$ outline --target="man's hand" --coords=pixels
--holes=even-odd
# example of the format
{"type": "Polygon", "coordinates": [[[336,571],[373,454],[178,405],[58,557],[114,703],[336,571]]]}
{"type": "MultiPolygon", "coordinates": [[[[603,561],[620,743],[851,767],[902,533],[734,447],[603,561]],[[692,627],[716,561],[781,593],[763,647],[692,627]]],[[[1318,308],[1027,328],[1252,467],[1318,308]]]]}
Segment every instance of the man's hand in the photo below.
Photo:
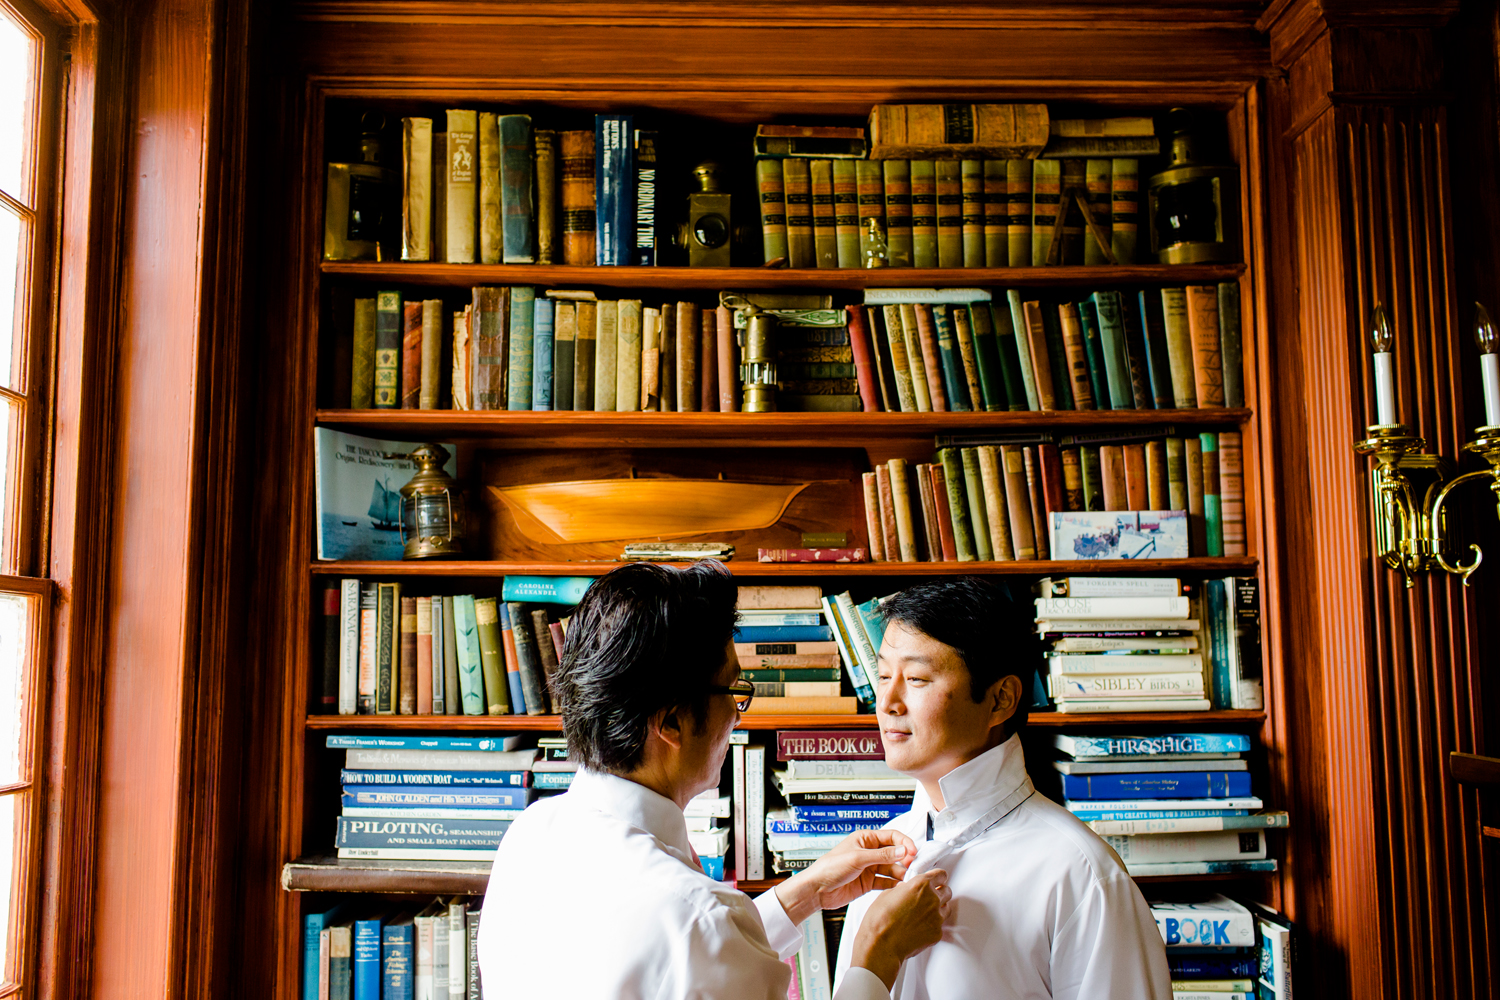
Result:
{"type": "Polygon", "coordinates": [[[776,887],[775,892],[792,921],[798,925],[819,910],[844,906],[873,889],[889,888],[904,877],[907,865],[916,857],[916,845],[909,837],[892,829],[871,829],[851,834],[835,848],[806,869],[776,887]]]}
{"type": "Polygon", "coordinates": [[[867,910],[854,940],[851,965],[866,968],[880,977],[888,990],[893,987],[901,962],[907,957],[938,942],[953,894],[946,884],[947,874],[943,869],[932,869],[881,893],[867,910]]]}

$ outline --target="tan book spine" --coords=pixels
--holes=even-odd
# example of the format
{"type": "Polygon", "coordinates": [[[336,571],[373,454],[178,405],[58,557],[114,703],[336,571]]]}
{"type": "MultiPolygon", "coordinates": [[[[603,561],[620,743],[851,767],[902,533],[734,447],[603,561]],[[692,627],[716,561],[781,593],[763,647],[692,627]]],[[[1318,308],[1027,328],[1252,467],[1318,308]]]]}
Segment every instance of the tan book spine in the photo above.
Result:
{"type": "Polygon", "coordinates": [[[1166,343],[1174,401],[1177,408],[1194,408],[1198,405],[1192,336],[1190,330],[1186,293],[1184,288],[1164,288],[1161,292],[1166,343]]]}
{"type": "Polygon", "coordinates": [[[420,388],[418,408],[426,410],[438,408],[441,383],[441,354],[443,331],[443,301],[439,299],[428,299],[421,302],[422,317],[420,367],[420,388]]]}
{"type": "Polygon", "coordinates": [[[1145,443],[1122,445],[1124,471],[1128,510],[1140,511],[1154,509],[1149,506],[1149,487],[1147,477],[1145,443]]]}
{"type": "Polygon", "coordinates": [[[354,409],[368,409],[373,407],[375,364],[376,298],[359,298],[354,300],[354,312],[351,395],[350,406],[354,409]]]}
{"type": "Polygon", "coordinates": [[[918,562],[917,541],[913,516],[909,474],[906,459],[894,458],[888,461],[889,474],[899,550],[902,562],[918,562]]]}
{"type": "Polygon", "coordinates": [[[1102,488],[1105,511],[1124,511],[1130,509],[1126,484],[1123,449],[1118,445],[1102,445],[1100,448],[1102,488]]]}
{"type": "Polygon", "coordinates": [[[563,263],[574,266],[593,266],[596,258],[595,132],[591,129],[562,132],[560,137],[561,159],[560,199],[562,212],[561,223],[563,247],[563,263]]]}
{"type": "Polygon", "coordinates": [[[451,397],[452,409],[466,411],[471,409],[470,398],[470,327],[471,307],[467,307],[463,310],[453,312],[452,363],[451,379],[452,393],[451,397]]]}
{"type": "Polygon", "coordinates": [[[1224,556],[1246,556],[1246,518],[1244,498],[1242,438],[1240,431],[1219,431],[1218,466],[1220,490],[1220,501],[1224,556]]]}
{"type": "Polygon", "coordinates": [[[1156,510],[1169,510],[1169,497],[1166,444],[1161,440],[1153,440],[1145,444],[1145,457],[1148,506],[1141,509],[1156,510]]]}
{"type": "Polygon", "coordinates": [[[737,373],[738,369],[738,356],[731,310],[721,304],[715,311],[716,354],[718,377],[718,408],[720,412],[737,412],[740,408],[740,390],[737,373]]]}
{"type": "Polygon", "coordinates": [[[798,697],[756,697],[748,708],[747,714],[844,715],[856,715],[858,708],[857,698],[851,696],[802,696],[798,697]]]}
{"type": "Polygon", "coordinates": [[[591,301],[575,302],[575,342],[573,398],[575,410],[584,411],[595,410],[594,402],[597,335],[596,303],[591,301]]]}
{"type": "Polygon", "coordinates": [[[433,658],[431,597],[416,597],[416,714],[433,715],[433,658]]]}
{"type": "Polygon", "coordinates": [[[431,119],[420,117],[402,118],[403,148],[403,222],[402,261],[431,261],[433,136],[431,119]]]}
{"type": "Polygon", "coordinates": [[[417,618],[415,598],[404,597],[400,599],[399,666],[399,687],[398,714],[415,714],[417,707],[417,618]]]}
{"type": "Polygon", "coordinates": [[[875,471],[861,474],[861,480],[869,548],[872,561],[887,561],[888,557],[886,550],[880,504],[878,480],[875,471]]]}
{"type": "Polygon", "coordinates": [[[883,306],[884,330],[892,360],[893,375],[897,390],[898,402],[901,412],[917,412],[917,403],[906,346],[901,306],[892,304],[883,306]]]}
{"type": "Polygon", "coordinates": [[[985,562],[994,561],[995,557],[989,524],[988,509],[985,501],[977,449],[972,447],[959,449],[960,461],[964,482],[964,488],[971,519],[971,526],[977,559],[985,562]]]}
{"type": "Polygon", "coordinates": [[[1092,410],[1096,408],[1089,372],[1084,335],[1077,305],[1070,302],[1059,305],[1059,317],[1065,356],[1069,371],[1068,376],[1075,408],[1079,410],[1092,410]]]}
{"type": "Polygon", "coordinates": [[[793,268],[811,268],[816,266],[816,253],[813,227],[811,178],[808,160],[794,157],[781,160],[786,216],[786,236],[789,260],[787,265],[793,268]]]}
{"type": "Polygon", "coordinates": [[[476,112],[469,110],[448,110],[447,115],[447,156],[445,260],[449,263],[474,263],[477,225],[477,183],[478,161],[476,112]]]}
{"type": "Polygon", "coordinates": [[[598,301],[596,305],[596,349],[594,397],[594,410],[598,412],[617,411],[618,351],[619,344],[618,321],[618,301],[598,301]]]}
{"type": "MultiPolygon", "coordinates": [[[[942,376],[941,360],[931,305],[917,304],[912,308],[916,321],[918,339],[931,407],[934,412],[948,412],[942,376]]],[[[903,320],[906,315],[903,305],[903,320]]]]}
{"type": "Polygon", "coordinates": [[[938,266],[944,268],[959,268],[965,266],[963,231],[963,193],[961,173],[962,165],[960,160],[940,159],[935,162],[936,214],[938,266]]]}
{"type": "Polygon", "coordinates": [[[1192,359],[1198,407],[1224,407],[1224,395],[1220,328],[1217,285],[1195,285],[1186,287],[1186,300],[1189,331],[1193,346],[1192,359]]]}
{"type": "Polygon", "coordinates": [[[619,300],[617,308],[616,390],[615,408],[617,412],[634,412],[641,408],[640,385],[643,309],[642,300],[619,300]]]}
{"type": "Polygon", "coordinates": [[[986,408],[980,382],[976,349],[971,322],[970,308],[957,306],[952,309],[952,319],[955,330],[955,335],[968,391],[970,407],[973,412],[984,412],[986,408]]]}
{"type": "Polygon", "coordinates": [[[1015,559],[1021,561],[1036,559],[1035,532],[1031,515],[1031,506],[1025,473],[1024,456],[1020,446],[1000,446],[1001,466],[1004,474],[1007,510],[1015,559]]]}
{"type": "Polygon", "coordinates": [[[966,268],[981,268],[986,266],[985,253],[985,191],[984,162],[979,159],[963,159],[960,164],[961,198],[961,252],[962,266],[966,268]]]}
{"type": "Polygon", "coordinates": [[[933,495],[930,470],[928,464],[918,464],[914,467],[921,507],[924,545],[919,548],[919,555],[924,557],[926,561],[940,561],[942,556],[936,519],[936,510],[933,495]]]}
{"type": "Polygon", "coordinates": [[[1085,507],[1080,453],[1077,447],[1059,449],[1063,476],[1065,508],[1069,511],[1084,511],[1085,507]]]}
{"type": "Polygon", "coordinates": [[[869,117],[870,155],[872,159],[909,158],[931,156],[997,158],[1036,157],[1046,145],[1050,129],[1050,118],[1046,104],[907,104],[874,106],[869,117]]]}
{"type": "Polygon", "coordinates": [[[916,306],[908,303],[899,306],[901,321],[900,327],[904,341],[912,392],[917,412],[932,412],[933,407],[917,324],[916,306]]]}
{"type": "Polygon", "coordinates": [[[716,312],[710,308],[701,311],[700,321],[699,358],[699,376],[700,410],[704,412],[716,412],[719,404],[719,384],[717,320],[716,312]]]}
{"type": "Polygon", "coordinates": [[[639,389],[640,411],[660,411],[661,359],[660,341],[661,333],[661,311],[656,308],[646,307],[642,312],[640,382],[639,389]]]}
{"type": "Polygon", "coordinates": [[[882,532],[886,542],[887,561],[902,561],[899,540],[898,524],[895,513],[892,485],[889,466],[885,464],[876,466],[877,483],[881,516],[882,532]]]}
{"type": "Polygon", "coordinates": [[[1103,265],[1108,263],[1104,250],[1113,246],[1111,236],[1112,228],[1111,195],[1112,161],[1108,159],[1086,159],[1085,164],[1085,182],[1090,213],[1096,225],[1106,239],[1102,245],[1090,230],[1084,233],[1084,253],[1083,264],[1088,265],[1103,265]]]}
{"type": "Polygon", "coordinates": [[[402,345],[400,408],[405,409],[415,409],[419,407],[422,370],[423,319],[423,303],[419,301],[405,301],[403,305],[404,331],[402,345]]]}
{"type": "Polygon", "coordinates": [[[1190,542],[1190,556],[1206,556],[1206,527],[1204,513],[1204,490],[1203,463],[1200,440],[1195,436],[1184,440],[1187,502],[1190,542]]]}
{"type": "Polygon", "coordinates": [[[1167,506],[1162,509],[1188,511],[1188,495],[1185,440],[1179,437],[1167,437],[1164,442],[1167,484],[1167,506]]]}
{"type": "Polygon", "coordinates": [[[481,263],[492,264],[501,263],[503,259],[503,207],[501,173],[501,148],[497,114],[490,112],[478,112],[479,184],[479,254],[481,263]]]}
{"type": "Polygon", "coordinates": [[[1007,174],[1007,160],[987,159],[982,163],[984,211],[983,219],[984,267],[1005,267],[1008,263],[1008,204],[1009,190],[1007,174]]]}
{"type": "Polygon", "coordinates": [[[888,248],[887,253],[889,267],[913,267],[910,166],[909,161],[901,160],[886,160],[882,165],[888,248]]]}
{"type": "Polygon", "coordinates": [[[431,141],[432,157],[430,172],[431,190],[429,261],[446,261],[447,245],[447,188],[449,171],[447,153],[447,132],[433,132],[431,141]]]}
{"type": "Polygon", "coordinates": [[[1055,386],[1047,348],[1046,335],[1041,303],[1037,300],[1023,303],[1023,311],[1026,324],[1026,335],[1032,362],[1034,383],[1040,407],[1043,411],[1057,410],[1055,386]]]}
{"type": "Polygon", "coordinates": [[[535,153],[536,214],[537,236],[537,264],[557,264],[560,235],[558,224],[559,193],[558,188],[558,134],[551,130],[535,130],[533,134],[535,153]]]}
{"type": "Polygon", "coordinates": [[[817,268],[837,268],[838,262],[832,166],[832,161],[825,159],[812,159],[809,164],[815,261],[817,268]]]}
{"type": "Polygon", "coordinates": [[[1023,464],[1031,510],[1035,549],[1038,559],[1046,560],[1050,558],[1050,552],[1047,510],[1044,499],[1041,467],[1037,447],[1028,446],[1023,449],[1023,464]]]}
{"type": "Polygon", "coordinates": [[[699,350],[702,324],[699,306],[690,302],[679,302],[676,306],[676,331],[675,377],[677,404],[675,409],[679,412],[699,411],[700,407],[699,370],[699,350]]]}
{"type": "Polygon", "coordinates": [[[977,457],[988,525],[995,561],[1012,561],[1016,558],[1010,527],[998,447],[991,445],[977,448],[977,457]]]}
{"type": "Polygon", "coordinates": [[[658,344],[660,352],[659,374],[660,390],[660,409],[663,413],[677,410],[677,385],[676,372],[677,340],[676,327],[677,311],[675,303],[662,303],[658,344]]]}

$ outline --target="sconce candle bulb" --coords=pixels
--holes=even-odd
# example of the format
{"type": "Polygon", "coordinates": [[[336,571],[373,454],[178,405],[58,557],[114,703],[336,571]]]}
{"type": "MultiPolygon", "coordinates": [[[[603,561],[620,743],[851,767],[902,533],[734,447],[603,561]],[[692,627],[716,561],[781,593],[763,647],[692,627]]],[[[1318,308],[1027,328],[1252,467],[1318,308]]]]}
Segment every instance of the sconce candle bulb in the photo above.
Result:
{"type": "Polygon", "coordinates": [[[1374,310],[1371,333],[1377,416],[1377,424],[1383,426],[1397,425],[1399,421],[1396,414],[1392,357],[1393,333],[1383,305],[1377,303],[1374,310]]]}
{"type": "Polygon", "coordinates": [[[1485,424],[1490,427],[1500,426],[1500,337],[1485,308],[1481,303],[1476,302],[1475,338],[1481,355],[1481,372],[1485,411],[1485,424]]]}

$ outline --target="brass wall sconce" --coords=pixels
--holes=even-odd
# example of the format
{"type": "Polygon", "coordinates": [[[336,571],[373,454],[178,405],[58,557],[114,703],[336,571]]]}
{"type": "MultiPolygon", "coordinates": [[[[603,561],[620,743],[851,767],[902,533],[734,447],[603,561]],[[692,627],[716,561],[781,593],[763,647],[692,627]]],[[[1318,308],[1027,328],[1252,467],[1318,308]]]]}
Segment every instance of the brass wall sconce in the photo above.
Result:
{"type": "Polygon", "coordinates": [[[1375,307],[1371,334],[1378,423],[1367,428],[1368,437],[1355,443],[1356,453],[1373,456],[1377,463],[1372,472],[1375,550],[1388,567],[1401,571],[1407,587],[1414,586],[1414,574],[1437,568],[1461,577],[1465,586],[1483,559],[1479,546],[1470,544],[1473,560],[1467,563],[1449,560],[1445,504],[1453,491],[1467,481],[1487,481],[1495,495],[1500,516],[1500,352],[1500,337],[1483,305],[1477,303],[1475,335],[1480,351],[1487,423],[1477,429],[1463,450],[1480,455],[1491,468],[1453,477],[1453,465],[1443,457],[1426,452],[1426,442],[1397,420],[1392,375],[1392,330],[1382,305],[1375,307]],[[1421,503],[1417,502],[1417,489],[1421,487],[1421,503]]]}

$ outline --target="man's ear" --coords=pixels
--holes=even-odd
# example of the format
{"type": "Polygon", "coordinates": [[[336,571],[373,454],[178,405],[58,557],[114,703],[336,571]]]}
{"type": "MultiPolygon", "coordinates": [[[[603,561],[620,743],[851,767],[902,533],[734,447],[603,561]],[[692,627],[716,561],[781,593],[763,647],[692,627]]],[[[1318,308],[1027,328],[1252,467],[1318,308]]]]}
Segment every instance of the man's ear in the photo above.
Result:
{"type": "Polygon", "coordinates": [[[683,747],[684,733],[682,709],[676,706],[662,709],[653,714],[649,723],[648,731],[668,746],[679,751],[683,747]]]}
{"type": "Polygon", "coordinates": [[[991,709],[991,728],[1006,723],[1018,710],[1022,694],[1022,684],[1020,678],[1014,675],[1006,675],[991,686],[987,693],[988,703],[991,709]]]}

